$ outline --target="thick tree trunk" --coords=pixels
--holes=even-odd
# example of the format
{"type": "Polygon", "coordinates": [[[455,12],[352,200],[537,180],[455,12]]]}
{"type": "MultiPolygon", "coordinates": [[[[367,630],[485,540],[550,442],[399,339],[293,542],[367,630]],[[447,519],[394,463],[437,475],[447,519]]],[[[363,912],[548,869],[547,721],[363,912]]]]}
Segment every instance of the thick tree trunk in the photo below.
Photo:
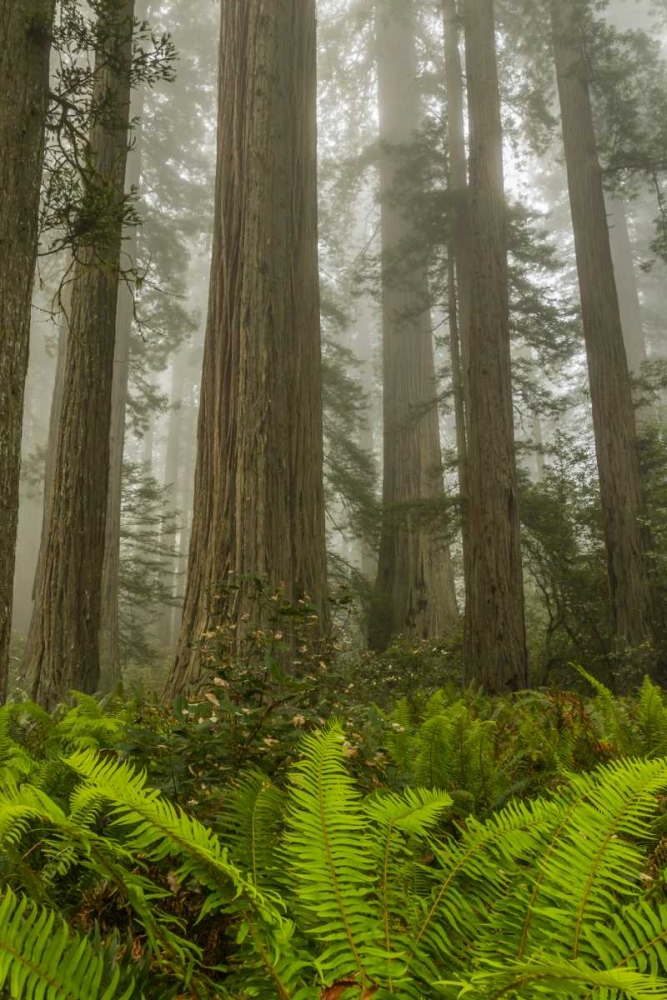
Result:
{"type": "Polygon", "coordinates": [[[38,242],[39,199],[44,149],[44,129],[48,105],[50,44],[56,0],[0,0],[0,704],[5,700],[9,657],[18,509],[24,391],[28,360],[32,289],[38,242]]]}
{"type": "MultiPolygon", "coordinates": [[[[196,644],[214,621],[216,588],[230,581],[243,587],[249,576],[263,578],[270,587],[284,583],[289,599],[307,595],[325,613],[326,571],[322,461],[321,364],[317,246],[316,158],[316,0],[227,0],[221,6],[218,160],[211,283],[201,391],[193,525],[183,622],[176,657],[167,688],[171,695],[198,681],[201,661],[196,644]]],[[[236,602],[240,636],[252,607],[242,598],[236,602]]]]}
{"type": "Polygon", "coordinates": [[[419,236],[411,219],[411,200],[400,197],[408,176],[401,167],[419,126],[419,107],[416,80],[417,71],[412,0],[380,0],[377,17],[378,85],[381,144],[380,173],[382,264],[383,379],[383,517],[375,600],[370,619],[369,640],[372,647],[383,648],[393,635],[404,634],[426,637],[440,633],[456,620],[457,609],[443,503],[444,494],[427,263],[417,247],[419,236]]]}
{"type": "MultiPolygon", "coordinates": [[[[87,692],[96,691],[99,681],[99,635],[102,573],[108,482],[111,403],[121,235],[120,210],[117,224],[111,225],[105,247],[81,247],[73,283],[64,390],[54,472],[53,496],[44,561],[31,626],[28,653],[35,699],[49,708],[74,688],[87,692]]],[[[94,98],[106,111],[93,126],[89,151],[95,170],[111,196],[116,195],[120,207],[127,154],[133,0],[129,0],[108,13],[110,30],[105,44],[113,48],[113,54],[103,51],[104,66],[96,77],[94,98]]]]}
{"type": "Polygon", "coordinates": [[[456,0],[443,0],[443,21],[444,25],[447,121],[448,184],[450,199],[450,220],[448,282],[448,303],[450,338],[450,352],[455,412],[459,487],[462,517],[462,535],[464,574],[468,576],[469,550],[467,533],[468,471],[467,436],[467,393],[466,380],[470,319],[470,264],[467,155],[465,143],[463,74],[460,50],[459,17],[456,0]]]}
{"type": "Polygon", "coordinates": [[[637,646],[653,635],[654,615],[647,556],[650,540],[642,523],[645,513],[630,382],[611,253],[600,166],[598,159],[587,73],[587,62],[582,31],[573,0],[554,0],[551,7],[555,58],[586,347],[608,571],[616,637],[620,648],[637,646]]]}
{"type": "Polygon", "coordinates": [[[466,594],[465,665],[467,674],[493,692],[526,686],[528,680],[518,500],[512,400],[509,323],[506,212],[503,175],[502,136],[492,0],[467,0],[465,11],[466,58],[470,139],[470,199],[469,203],[471,275],[470,334],[468,357],[468,455],[469,477],[468,532],[470,552],[466,594]]]}

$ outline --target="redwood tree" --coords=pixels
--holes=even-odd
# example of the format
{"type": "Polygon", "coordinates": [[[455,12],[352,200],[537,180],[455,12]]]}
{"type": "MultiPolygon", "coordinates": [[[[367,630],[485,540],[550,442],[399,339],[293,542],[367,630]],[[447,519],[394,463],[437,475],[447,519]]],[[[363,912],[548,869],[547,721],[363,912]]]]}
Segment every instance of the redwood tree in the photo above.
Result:
{"type": "Polygon", "coordinates": [[[35,699],[49,708],[73,688],[92,693],[98,688],[100,604],[109,465],[109,442],[116,317],[124,199],[124,182],[128,137],[134,0],[110,0],[100,15],[107,19],[100,36],[104,40],[97,54],[93,101],[95,112],[87,152],[86,177],[93,208],[105,205],[105,228],[97,227],[94,245],[79,245],[73,273],[65,372],[44,553],[28,641],[28,662],[35,699]]]}
{"type": "Polygon", "coordinates": [[[656,634],[656,620],[649,573],[648,553],[650,538],[644,522],[645,510],[631,388],[614,270],[590,95],[584,24],[581,18],[581,6],[571,0],[552,0],[551,11],[555,60],[588,367],[607,563],[615,630],[619,648],[635,647],[656,634]]]}
{"type": "Polygon", "coordinates": [[[493,0],[467,0],[465,7],[465,31],[470,143],[470,177],[469,204],[471,284],[468,354],[467,358],[469,495],[468,500],[468,570],[466,584],[465,661],[467,674],[494,692],[528,685],[518,498],[513,419],[510,354],[506,209],[503,173],[502,138],[495,38],[493,0]]]}
{"type": "Polygon", "coordinates": [[[24,389],[27,370],[32,290],[38,242],[39,199],[44,150],[44,135],[49,93],[49,64],[55,0],[0,0],[0,704],[6,696],[19,494],[19,481],[24,389]]]}
{"type": "Polygon", "coordinates": [[[259,576],[270,586],[284,584],[288,598],[309,597],[321,610],[325,604],[326,572],[322,470],[321,364],[317,248],[316,157],[316,0],[225,0],[221,6],[218,147],[212,268],[201,392],[193,522],[182,629],[167,689],[171,695],[198,681],[200,670],[199,640],[215,624],[217,587],[230,581],[242,589],[235,609],[240,633],[252,608],[243,597],[246,579],[259,576]]]}
{"type": "Polygon", "coordinates": [[[465,573],[467,574],[469,551],[467,532],[468,472],[467,443],[467,395],[466,374],[470,335],[470,255],[469,238],[467,157],[465,139],[463,74],[460,47],[459,14],[457,0],[443,0],[443,19],[445,51],[445,80],[446,90],[448,191],[450,203],[448,254],[448,304],[450,351],[456,431],[459,487],[462,516],[462,541],[465,573]]]}
{"type": "Polygon", "coordinates": [[[377,8],[377,63],[381,152],[379,165],[381,198],[383,383],[383,516],[375,603],[370,624],[370,645],[384,647],[393,634],[434,635],[451,625],[458,615],[443,503],[444,495],[428,271],[413,218],[404,164],[413,147],[420,121],[416,78],[417,68],[413,0],[381,0],[377,8]]]}

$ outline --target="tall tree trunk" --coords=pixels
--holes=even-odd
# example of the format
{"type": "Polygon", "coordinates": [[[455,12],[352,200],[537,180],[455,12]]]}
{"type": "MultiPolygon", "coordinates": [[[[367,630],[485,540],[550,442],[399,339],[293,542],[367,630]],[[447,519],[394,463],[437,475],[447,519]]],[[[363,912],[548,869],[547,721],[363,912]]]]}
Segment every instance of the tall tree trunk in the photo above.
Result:
{"type": "Polygon", "coordinates": [[[427,264],[418,246],[419,234],[411,219],[413,210],[409,200],[401,199],[401,188],[407,181],[403,158],[413,143],[419,124],[419,105],[416,84],[417,65],[412,0],[379,0],[377,20],[377,52],[380,135],[381,142],[380,173],[382,264],[383,404],[383,516],[375,600],[369,623],[370,646],[383,649],[394,634],[409,634],[422,637],[432,636],[451,626],[457,615],[455,591],[447,538],[442,465],[427,264]]]}
{"type": "Polygon", "coordinates": [[[47,530],[53,493],[54,468],[65,376],[68,333],[70,318],[71,298],[68,291],[72,285],[68,284],[62,297],[55,376],[51,400],[48,434],[45,457],[43,502],[40,547],[35,572],[32,591],[32,601],[36,600],[38,587],[42,572],[48,534],[47,530]]]}
{"type": "Polygon", "coordinates": [[[6,699],[17,527],[24,391],[28,360],[32,291],[38,243],[39,197],[43,162],[45,121],[48,107],[50,43],[54,18],[55,0],[0,0],[0,704],[6,699]]]}
{"type": "MultiPolygon", "coordinates": [[[[316,152],[316,0],[227,0],[221,6],[218,148],[213,256],[201,394],[193,523],[183,624],[168,688],[170,695],[199,680],[200,658],[196,645],[215,618],[215,588],[231,579],[243,588],[248,577],[259,576],[271,586],[285,583],[288,598],[307,596],[325,612],[326,572],[322,455],[321,360],[317,247],[316,152]]],[[[241,598],[237,603],[239,634],[253,609],[241,598]]]]}
{"type": "MultiPolygon", "coordinates": [[[[122,679],[119,626],[120,546],[126,415],[130,369],[131,338],[134,315],[134,283],[131,275],[136,265],[138,231],[134,226],[124,237],[120,260],[121,270],[127,276],[119,282],[118,290],[109,447],[109,475],[102,582],[100,630],[100,690],[111,691],[122,679]]],[[[126,164],[125,189],[127,193],[139,189],[141,178],[141,121],[134,132],[134,143],[126,164]]],[[[142,113],[145,88],[141,85],[131,96],[130,115],[133,120],[142,113]]],[[[141,22],[147,15],[145,0],[137,12],[137,17],[141,22]]]]}
{"type": "Polygon", "coordinates": [[[452,379],[454,410],[461,519],[462,541],[465,566],[469,552],[467,532],[467,506],[469,489],[468,482],[468,459],[464,378],[461,351],[460,318],[453,241],[450,241],[448,267],[448,308],[450,359],[452,379]]]}
{"type": "MultiPolygon", "coordinates": [[[[183,414],[183,398],[188,370],[189,352],[187,348],[183,348],[176,355],[173,362],[170,407],[167,430],[164,485],[171,488],[170,505],[173,509],[178,503],[178,485],[182,473],[181,464],[184,412],[183,414]]],[[[164,581],[165,589],[172,597],[176,597],[177,569],[178,554],[175,537],[172,535],[162,539],[163,547],[170,550],[164,564],[164,581]]],[[[171,648],[173,640],[173,606],[165,607],[158,623],[157,636],[162,647],[171,648]]],[[[181,510],[181,518],[185,516],[185,512],[181,510]]]]}
{"type": "Polygon", "coordinates": [[[185,447],[179,475],[181,487],[178,496],[178,506],[180,513],[180,526],[177,549],[177,560],[178,572],[176,576],[175,595],[178,603],[171,609],[172,635],[178,634],[182,624],[182,612],[185,595],[186,576],[184,571],[186,566],[190,542],[193,511],[194,444],[196,437],[196,414],[194,406],[189,400],[184,415],[184,424],[182,431],[185,447]]]}
{"type": "MultiPolygon", "coordinates": [[[[118,294],[111,409],[109,456],[109,475],[102,582],[99,647],[100,651],[100,690],[111,691],[122,679],[119,642],[119,599],[120,543],[126,406],[128,394],[131,334],[134,311],[134,297],[132,288],[123,280],[119,285],[118,294]]],[[[123,269],[134,266],[137,233],[132,233],[125,243],[129,258],[120,262],[123,269]]]]}
{"type": "Polygon", "coordinates": [[[528,685],[516,461],[514,442],[509,323],[506,204],[504,197],[502,135],[492,0],[466,0],[465,28],[470,138],[470,199],[469,203],[471,275],[470,330],[467,383],[469,400],[468,424],[469,500],[468,504],[469,570],[466,586],[465,664],[467,673],[492,693],[528,685]]]}
{"type": "Polygon", "coordinates": [[[121,235],[121,204],[127,154],[133,14],[133,0],[128,0],[105,12],[104,51],[96,54],[99,68],[94,85],[94,103],[105,110],[92,127],[89,152],[94,170],[110,196],[118,201],[117,221],[110,225],[104,247],[81,247],[74,275],[64,388],[54,472],[53,496],[42,575],[33,614],[28,654],[33,680],[33,697],[50,708],[72,688],[91,693],[98,688],[100,610],[109,463],[110,420],[121,235]]]}
{"type": "MultiPolygon", "coordinates": [[[[358,331],[358,342],[357,355],[362,365],[360,377],[367,397],[368,406],[359,435],[359,446],[369,457],[374,458],[375,454],[374,428],[379,421],[379,402],[376,397],[373,362],[373,342],[371,309],[373,302],[366,298],[360,301],[357,315],[358,331]]],[[[360,571],[369,585],[374,584],[378,567],[378,559],[377,546],[372,538],[366,537],[360,539],[360,571]]]]}
{"type": "Polygon", "coordinates": [[[573,0],[553,0],[551,8],[555,59],[588,367],[609,581],[618,648],[635,647],[653,635],[654,615],[647,556],[651,538],[642,523],[645,514],[631,389],[610,246],[610,241],[590,98],[583,29],[573,0]]]}
{"type": "Polygon", "coordinates": [[[641,366],[647,359],[646,347],[643,331],[642,314],[632,245],[629,231],[626,205],[622,200],[608,197],[605,202],[608,219],[611,252],[619,305],[620,316],[628,367],[631,374],[638,377],[641,373],[641,366]]]}
{"type": "Polygon", "coordinates": [[[459,17],[456,0],[443,0],[447,117],[448,186],[450,198],[450,232],[448,244],[448,304],[450,335],[450,352],[454,397],[459,485],[462,520],[462,535],[464,574],[468,576],[469,550],[467,533],[468,471],[466,379],[468,348],[470,337],[470,253],[469,238],[467,157],[465,143],[463,74],[460,50],[459,17]]]}

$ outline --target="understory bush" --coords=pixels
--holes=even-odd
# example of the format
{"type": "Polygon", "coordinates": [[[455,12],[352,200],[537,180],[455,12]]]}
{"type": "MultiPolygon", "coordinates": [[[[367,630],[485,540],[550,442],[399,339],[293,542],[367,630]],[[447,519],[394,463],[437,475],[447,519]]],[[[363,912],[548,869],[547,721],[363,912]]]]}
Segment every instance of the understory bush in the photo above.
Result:
{"type": "MultiPolygon", "coordinates": [[[[634,698],[618,699],[591,678],[593,697],[547,691],[510,699],[487,699],[474,692],[441,692],[417,709],[404,701],[369,730],[349,719],[322,724],[314,714],[298,726],[287,750],[245,756],[235,774],[227,767],[216,777],[215,804],[196,776],[174,803],[153,781],[169,786],[156,760],[151,774],[141,765],[149,746],[134,745],[134,760],[127,759],[140,706],[79,697],[75,707],[52,718],[26,702],[0,708],[0,981],[10,998],[262,998],[348,1000],[389,997],[588,997],[597,999],[667,997],[667,904],[664,873],[667,862],[667,726],[662,692],[647,680],[634,698]],[[374,770],[359,761],[382,757],[374,770]]],[[[189,761],[186,739],[181,735],[185,764],[197,773],[197,754],[189,761]]],[[[184,707],[177,705],[172,725],[182,725],[184,707]]],[[[184,718],[198,733],[206,724],[184,718]]],[[[165,739],[165,715],[155,739],[165,739]]]]}

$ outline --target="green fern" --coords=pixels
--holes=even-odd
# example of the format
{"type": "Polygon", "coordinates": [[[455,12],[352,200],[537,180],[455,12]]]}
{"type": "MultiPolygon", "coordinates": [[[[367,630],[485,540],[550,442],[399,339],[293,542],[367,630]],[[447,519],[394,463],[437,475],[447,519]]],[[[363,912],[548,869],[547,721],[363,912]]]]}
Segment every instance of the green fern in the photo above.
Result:
{"type": "Polygon", "coordinates": [[[475,927],[464,928],[459,945],[479,971],[466,980],[479,997],[512,995],[518,985],[511,980],[517,961],[522,970],[544,965],[544,956],[561,969],[555,980],[529,976],[520,982],[522,999],[556,992],[569,996],[585,995],[608,999],[625,996],[667,996],[667,983],[656,978],[665,968],[664,908],[644,895],[645,885],[642,879],[659,794],[667,787],[667,762],[663,760],[617,761],[589,775],[577,775],[551,802],[552,815],[540,831],[540,839],[525,856],[531,867],[503,865],[509,882],[490,889],[485,907],[477,907],[475,927]],[[586,970],[584,978],[573,974],[574,969],[586,970]]]}
{"type": "Polygon", "coordinates": [[[314,919],[309,931],[318,941],[327,943],[317,960],[324,982],[331,982],[351,976],[359,978],[362,984],[373,983],[377,973],[384,971],[380,929],[369,896],[377,880],[361,797],[344,765],[342,752],[344,735],[341,725],[333,724],[320,735],[303,737],[304,759],[296,764],[290,777],[290,789],[285,840],[286,859],[297,885],[300,900],[314,919]]]}
{"type": "Polygon", "coordinates": [[[478,1000],[498,1000],[509,997],[520,997],[524,1000],[530,998],[560,996],[571,998],[575,996],[595,997],[599,1000],[612,1000],[612,997],[633,1000],[664,1000],[667,996],[667,984],[652,977],[621,968],[608,971],[589,967],[581,962],[552,961],[545,957],[530,963],[520,964],[499,971],[478,973],[464,985],[458,982],[445,981],[439,984],[444,987],[455,987],[457,996],[462,998],[469,995],[478,1000]]]}
{"type": "MultiPolygon", "coordinates": [[[[246,979],[259,969],[265,982],[268,978],[281,1000],[298,1000],[301,995],[300,972],[305,963],[292,943],[295,924],[284,916],[282,902],[275,892],[260,890],[251,877],[244,874],[230,858],[228,849],[214,832],[170,803],[159,791],[147,788],[146,772],[136,772],[129,764],[99,757],[94,751],[82,751],[72,755],[67,762],[84,780],[75,793],[76,810],[82,811],[102,798],[110,804],[114,826],[123,830],[123,849],[135,857],[139,856],[158,862],[168,858],[177,859],[176,877],[181,884],[193,880],[208,890],[201,907],[199,920],[218,910],[235,915],[240,922],[239,944],[249,946],[244,952],[246,979]]],[[[154,929],[156,947],[161,928],[154,929]]]]}
{"type": "Polygon", "coordinates": [[[373,823],[372,854],[380,876],[377,891],[380,903],[380,917],[384,933],[384,946],[388,954],[397,948],[399,916],[405,919],[408,909],[405,901],[414,896],[418,865],[415,849],[424,846],[443,814],[453,804],[450,796],[441,790],[408,789],[402,795],[386,793],[373,797],[365,803],[365,810],[373,823]]]}
{"type": "Polygon", "coordinates": [[[105,985],[105,959],[86,938],[72,933],[65,922],[51,910],[38,906],[24,897],[18,897],[7,888],[0,899],[0,988],[7,983],[13,1000],[83,1000],[128,1000],[135,995],[134,982],[120,991],[120,969],[115,966],[109,982],[105,985]]]}
{"type": "Polygon", "coordinates": [[[664,756],[667,752],[667,711],[661,690],[651,682],[650,678],[645,677],[640,693],[638,708],[638,724],[641,745],[638,749],[648,757],[664,756]]]}
{"type": "Polygon", "coordinates": [[[251,771],[243,777],[238,787],[232,790],[225,802],[225,808],[221,818],[221,835],[226,838],[235,861],[252,875],[253,882],[258,886],[274,887],[271,873],[275,870],[277,864],[276,855],[279,828],[285,802],[283,793],[260,771],[251,771]]]}
{"type": "Polygon", "coordinates": [[[610,741],[619,753],[629,754],[637,751],[632,738],[632,727],[626,704],[623,700],[616,698],[608,688],[578,664],[571,664],[596,692],[591,707],[591,711],[595,716],[600,726],[602,737],[610,741]]]}

